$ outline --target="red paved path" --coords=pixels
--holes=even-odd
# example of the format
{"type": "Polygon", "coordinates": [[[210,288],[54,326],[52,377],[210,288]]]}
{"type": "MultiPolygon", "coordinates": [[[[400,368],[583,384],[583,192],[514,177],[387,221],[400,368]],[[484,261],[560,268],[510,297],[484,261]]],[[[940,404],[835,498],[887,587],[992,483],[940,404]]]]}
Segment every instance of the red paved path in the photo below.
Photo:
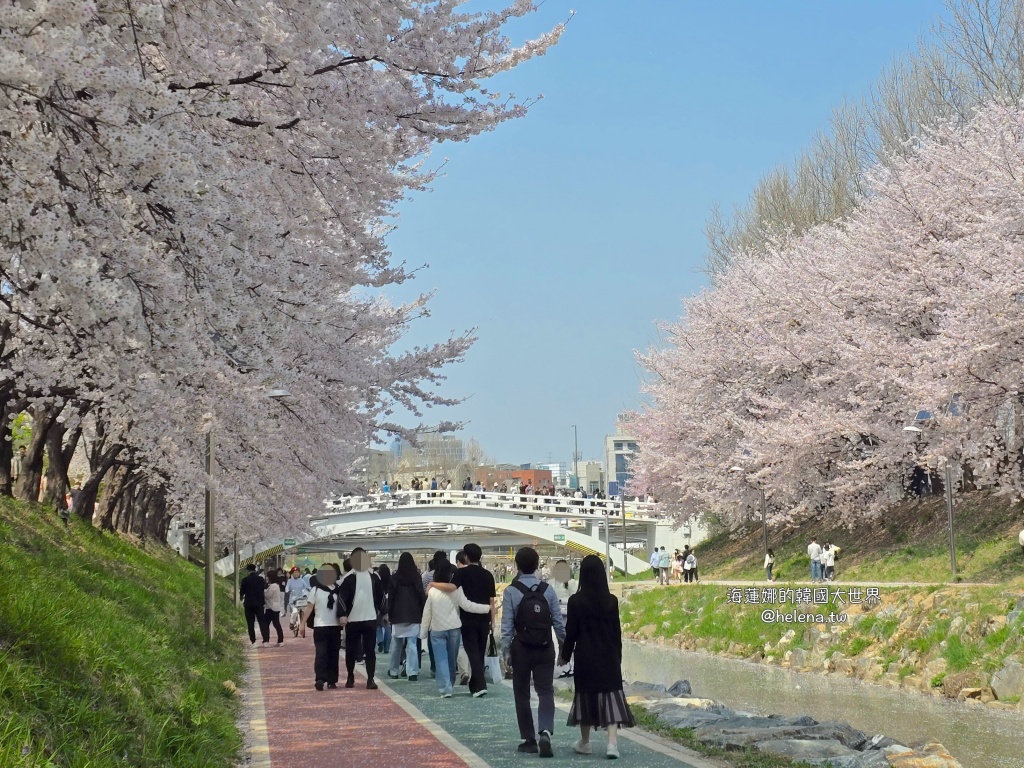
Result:
{"type": "MultiPolygon", "coordinates": [[[[305,639],[287,637],[282,647],[267,646],[256,651],[261,676],[272,768],[347,768],[383,766],[391,768],[464,768],[466,763],[380,690],[368,691],[359,665],[356,669],[356,688],[345,689],[344,650],[341,661],[341,678],[338,689],[317,692],[313,686],[313,644],[310,632],[305,639]]],[[[378,655],[378,670],[384,670],[378,655]]]]}

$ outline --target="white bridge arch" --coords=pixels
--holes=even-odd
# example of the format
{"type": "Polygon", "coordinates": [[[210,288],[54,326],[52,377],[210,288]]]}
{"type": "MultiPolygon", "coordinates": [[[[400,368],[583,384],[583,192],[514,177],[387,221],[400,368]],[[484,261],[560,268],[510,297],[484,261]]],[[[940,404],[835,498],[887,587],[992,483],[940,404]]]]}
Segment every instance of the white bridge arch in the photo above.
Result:
{"type": "MultiPolygon", "coordinates": [[[[272,556],[294,546],[312,546],[330,539],[378,529],[376,540],[384,544],[391,535],[379,529],[415,527],[433,524],[489,529],[511,533],[567,547],[579,553],[610,557],[613,567],[631,574],[639,573],[649,568],[648,563],[613,544],[607,546],[601,532],[609,531],[614,539],[616,529],[625,522],[650,548],[658,528],[669,529],[672,523],[659,515],[657,504],[616,499],[575,499],[565,497],[467,491],[445,491],[437,490],[338,498],[326,502],[329,511],[323,515],[310,517],[310,530],[294,533],[290,539],[269,540],[245,546],[239,554],[240,566],[272,556]]],[[[227,556],[215,564],[217,575],[226,576],[234,572],[234,556],[227,556]]],[[[393,537],[409,538],[396,532],[393,537]]]]}
{"type": "Polygon", "coordinates": [[[486,528],[520,534],[536,540],[564,546],[584,554],[607,555],[616,569],[638,574],[649,567],[647,562],[631,555],[615,545],[607,546],[600,533],[624,517],[628,521],[657,523],[656,505],[648,503],[469,491],[417,491],[387,495],[381,494],[364,497],[345,497],[329,503],[330,513],[309,520],[317,539],[346,535],[369,529],[398,525],[446,524],[471,528],[486,528]]]}

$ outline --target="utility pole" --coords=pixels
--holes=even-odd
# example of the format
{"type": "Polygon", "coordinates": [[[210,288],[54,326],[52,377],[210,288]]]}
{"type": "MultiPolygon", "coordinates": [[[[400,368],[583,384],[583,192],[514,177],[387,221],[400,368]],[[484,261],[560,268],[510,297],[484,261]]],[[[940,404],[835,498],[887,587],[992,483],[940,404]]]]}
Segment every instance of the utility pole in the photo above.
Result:
{"type": "Polygon", "coordinates": [[[205,459],[206,479],[205,502],[205,557],[206,563],[204,604],[205,612],[205,627],[208,640],[212,641],[214,634],[215,558],[214,526],[215,502],[212,481],[214,469],[214,444],[212,426],[206,434],[206,454],[205,459]]]}

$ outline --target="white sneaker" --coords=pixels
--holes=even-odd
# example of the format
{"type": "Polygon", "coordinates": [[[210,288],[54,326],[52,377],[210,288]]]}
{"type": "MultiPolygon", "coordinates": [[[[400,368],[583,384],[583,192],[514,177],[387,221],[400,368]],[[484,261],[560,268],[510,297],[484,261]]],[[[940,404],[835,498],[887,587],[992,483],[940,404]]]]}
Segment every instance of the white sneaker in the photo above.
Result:
{"type": "Polygon", "coordinates": [[[583,742],[581,738],[574,746],[573,749],[575,753],[583,755],[588,755],[592,754],[592,749],[589,742],[583,742]]]}
{"type": "Polygon", "coordinates": [[[483,689],[481,690],[476,692],[471,695],[475,698],[479,698],[484,696],[487,695],[487,689],[483,689]]]}
{"type": "Polygon", "coordinates": [[[617,746],[608,745],[606,753],[606,759],[618,759],[620,756],[617,746]]]}

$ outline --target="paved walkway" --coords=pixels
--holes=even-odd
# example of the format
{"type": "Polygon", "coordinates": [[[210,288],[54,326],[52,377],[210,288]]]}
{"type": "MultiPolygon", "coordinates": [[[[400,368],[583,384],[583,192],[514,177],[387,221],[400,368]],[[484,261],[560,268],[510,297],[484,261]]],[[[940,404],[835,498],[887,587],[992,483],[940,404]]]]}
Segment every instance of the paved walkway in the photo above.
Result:
{"type": "MultiPolygon", "coordinates": [[[[341,688],[317,693],[312,684],[313,643],[310,635],[306,639],[287,637],[282,647],[261,648],[251,652],[250,700],[254,734],[249,765],[253,768],[334,768],[338,766],[386,766],[392,768],[502,768],[532,763],[538,756],[517,753],[518,737],[511,689],[506,685],[490,686],[489,696],[472,699],[465,687],[457,687],[454,698],[440,699],[432,679],[379,681],[380,691],[367,691],[361,665],[357,667],[356,688],[345,690],[343,661],[341,688]]],[[[620,737],[620,755],[632,765],[647,768],[713,768],[711,763],[658,738],[632,728],[620,737]]],[[[555,758],[545,763],[576,767],[604,761],[604,735],[593,737],[594,756],[578,756],[571,751],[579,730],[564,727],[567,707],[560,704],[554,738],[555,758]]]]}

